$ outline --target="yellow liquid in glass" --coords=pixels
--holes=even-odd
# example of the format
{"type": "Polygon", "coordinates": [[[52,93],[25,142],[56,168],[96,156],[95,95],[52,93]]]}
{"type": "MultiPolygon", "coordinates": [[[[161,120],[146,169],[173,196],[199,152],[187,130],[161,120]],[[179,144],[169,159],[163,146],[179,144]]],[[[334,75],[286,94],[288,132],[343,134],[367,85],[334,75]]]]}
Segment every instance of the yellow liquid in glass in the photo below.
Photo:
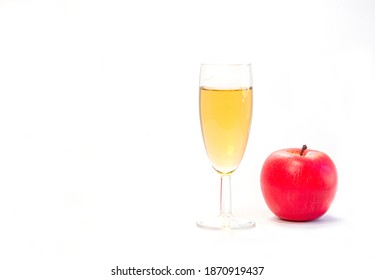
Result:
{"type": "Polygon", "coordinates": [[[241,161],[245,151],[248,139],[252,116],[252,88],[230,89],[215,89],[200,87],[200,115],[201,127],[206,150],[209,158],[215,170],[222,174],[229,174],[236,170],[241,161]]]}

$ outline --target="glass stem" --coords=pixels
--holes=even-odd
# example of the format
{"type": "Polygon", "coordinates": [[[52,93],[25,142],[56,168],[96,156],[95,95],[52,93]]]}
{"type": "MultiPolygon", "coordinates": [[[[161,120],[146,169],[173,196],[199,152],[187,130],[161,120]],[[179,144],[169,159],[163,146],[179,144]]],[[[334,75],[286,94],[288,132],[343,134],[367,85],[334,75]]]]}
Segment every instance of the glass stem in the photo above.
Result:
{"type": "Polygon", "coordinates": [[[220,198],[220,215],[223,216],[229,216],[232,214],[231,203],[231,176],[229,175],[222,175],[221,178],[220,198]]]}

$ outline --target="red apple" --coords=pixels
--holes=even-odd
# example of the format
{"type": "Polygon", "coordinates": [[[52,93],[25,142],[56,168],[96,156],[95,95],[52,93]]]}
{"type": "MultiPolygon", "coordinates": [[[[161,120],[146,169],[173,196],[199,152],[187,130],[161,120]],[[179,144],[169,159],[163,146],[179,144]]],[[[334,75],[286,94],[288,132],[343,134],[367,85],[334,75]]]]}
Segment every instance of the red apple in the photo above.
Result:
{"type": "Polygon", "coordinates": [[[271,211],[278,217],[285,220],[294,221],[310,221],[318,218],[325,214],[329,208],[334,198],[337,188],[338,177],[336,168],[333,162],[328,155],[320,151],[310,150],[304,145],[302,149],[298,148],[285,149],[273,152],[265,161],[261,173],[261,187],[264,198],[271,211]]]}

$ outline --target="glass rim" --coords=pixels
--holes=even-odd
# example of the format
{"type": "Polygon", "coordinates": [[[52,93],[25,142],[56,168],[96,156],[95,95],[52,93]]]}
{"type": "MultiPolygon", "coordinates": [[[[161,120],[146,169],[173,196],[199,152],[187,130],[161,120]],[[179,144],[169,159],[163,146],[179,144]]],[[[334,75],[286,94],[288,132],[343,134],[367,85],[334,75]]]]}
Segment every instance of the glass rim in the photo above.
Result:
{"type": "Polygon", "coordinates": [[[202,61],[201,66],[206,66],[204,65],[211,66],[216,66],[214,65],[221,66],[251,66],[251,63],[247,62],[228,62],[214,61],[210,61],[208,62],[203,62],[202,61]]]}

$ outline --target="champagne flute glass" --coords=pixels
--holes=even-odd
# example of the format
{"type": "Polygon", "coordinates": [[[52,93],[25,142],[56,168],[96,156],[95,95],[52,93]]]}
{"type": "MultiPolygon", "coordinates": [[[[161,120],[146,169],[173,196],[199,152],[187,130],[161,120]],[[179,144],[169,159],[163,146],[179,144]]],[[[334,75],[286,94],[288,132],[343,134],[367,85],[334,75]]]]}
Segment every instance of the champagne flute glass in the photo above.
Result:
{"type": "Polygon", "coordinates": [[[250,64],[206,64],[201,64],[200,75],[200,91],[199,95],[200,117],[201,129],[206,151],[213,167],[221,177],[220,196],[220,214],[215,217],[197,221],[197,226],[209,229],[245,229],[254,227],[255,223],[248,219],[233,216],[231,208],[231,175],[238,167],[243,157],[246,148],[252,117],[253,98],[252,93],[252,76],[250,64]]]}

